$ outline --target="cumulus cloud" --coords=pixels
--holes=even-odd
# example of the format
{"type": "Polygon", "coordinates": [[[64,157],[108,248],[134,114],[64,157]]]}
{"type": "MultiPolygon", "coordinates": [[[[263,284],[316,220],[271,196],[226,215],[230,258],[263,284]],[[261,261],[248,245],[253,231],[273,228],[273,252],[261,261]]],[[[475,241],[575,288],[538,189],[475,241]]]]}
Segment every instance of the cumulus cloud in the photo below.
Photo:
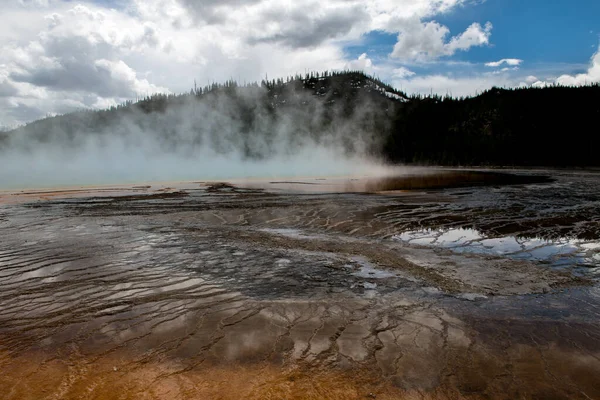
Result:
{"type": "Polygon", "coordinates": [[[518,81],[506,75],[485,75],[463,76],[450,76],[437,74],[427,75],[404,78],[396,78],[392,82],[395,86],[402,87],[407,93],[417,93],[425,95],[433,94],[448,95],[456,97],[473,96],[494,86],[502,87],[506,86],[508,87],[517,86],[518,81]]]}
{"type": "Polygon", "coordinates": [[[404,72],[404,68],[400,68],[398,72],[392,74],[392,84],[403,89],[410,94],[415,93],[426,95],[432,94],[459,96],[473,96],[493,87],[544,87],[556,84],[570,86],[580,86],[588,84],[600,83],[600,49],[592,56],[587,72],[573,75],[567,74],[552,78],[541,78],[535,75],[522,75],[518,73],[522,60],[514,59],[505,59],[484,65],[489,67],[508,66],[497,70],[484,72],[476,70],[468,74],[452,73],[443,74],[439,73],[419,75],[404,72]]]}
{"type": "Polygon", "coordinates": [[[149,45],[140,43],[149,41],[147,26],[127,25],[128,19],[122,13],[79,4],[44,16],[45,27],[25,43],[21,40],[8,40],[0,46],[0,77],[4,75],[3,86],[10,86],[12,91],[0,90],[0,97],[5,97],[3,103],[12,114],[12,119],[4,113],[5,123],[22,122],[50,114],[70,111],[74,109],[90,107],[99,103],[114,103],[156,92],[170,92],[167,88],[152,84],[124,61],[127,52],[139,52],[149,45]]]}
{"type": "Polygon", "coordinates": [[[465,51],[473,47],[487,45],[489,44],[492,28],[492,24],[489,22],[482,27],[479,23],[474,23],[470,26],[462,33],[447,40],[450,33],[449,29],[445,26],[433,21],[423,23],[419,20],[413,20],[401,28],[397,43],[395,45],[391,56],[394,58],[407,61],[425,61],[435,59],[444,56],[450,56],[454,54],[458,51],[465,51]]]}
{"type": "Polygon", "coordinates": [[[366,53],[362,53],[357,59],[351,61],[346,64],[345,69],[352,70],[359,70],[368,72],[372,70],[373,64],[372,60],[368,57],[366,53]]]}
{"type": "Polygon", "coordinates": [[[18,90],[15,85],[12,81],[8,79],[6,72],[4,72],[4,77],[2,71],[0,71],[0,98],[5,97],[13,96],[17,94],[18,94],[18,90]]]}
{"type": "Polygon", "coordinates": [[[431,73],[419,75],[411,71],[407,73],[401,67],[399,72],[392,75],[392,84],[411,94],[415,93],[425,95],[435,94],[444,96],[448,95],[456,97],[464,97],[475,96],[493,87],[499,87],[510,88],[535,86],[539,79],[534,75],[520,75],[518,67],[508,67],[493,71],[485,71],[475,67],[468,72],[458,69],[453,72],[445,73],[431,73]]]}
{"type": "Polygon", "coordinates": [[[412,71],[404,67],[400,67],[393,70],[392,74],[394,78],[402,79],[410,77],[415,75],[416,74],[412,71]]]}
{"type": "Polygon", "coordinates": [[[529,84],[535,83],[536,82],[540,80],[535,76],[531,75],[529,76],[527,76],[524,81],[529,84]]]}
{"type": "Polygon", "coordinates": [[[447,53],[451,55],[458,51],[464,51],[469,49],[472,47],[488,45],[491,33],[493,27],[491,22],[487,22],[483,27],[478,23],[474,23],[467,28],[464,32],[457,36],[453,37],[447,45],[447,53]]]}
{"type": "Polygon", "coordinates": [[[585,73],[576,74],[572,75],[568,74],[563,74],[558,77],[553,79],[537,80],[532,83],[532,86],[538,87],[542,87],[556,84],[566,86],[582,86],[584,85],[600,83],[600,46],[596,52],[591,58],[588,69],[585,73]]]}
{"type": "Polygon", "coordinates": [[[397,71],[398,65],[380,67],[367,55],[349,60],[344,46],[359,43],[364,35],[375,30],[398,34],[400,38],[393,53],[396,60],[420,58],[434,59],[488,43],[492,26],[474,24],[455,37],[449,37],[449,30],[431,19],[464,4],[466,0],[307,0],[302,2],[274,0],[121,0],[116,2],[55,0],[6,0],[0,18],[0,124],[9,125],[80,108],[103,107],[157,92],[187,92],[196,79],[200,85],[233,78],[243,82],[288,75],[308,70],[359,69],[385,76],[409,74],[397,71]]]}
{"type": "Polygon", "coordinates": [[[586,73],[579,74],[575,75],[563,75],[556,79],[556,83],[562,85],[575,86],[579,86],[587,84],[596,83],[600,82],[600,48],[593,56],[590,62],[590,66],[586,73]]]}
{"type": "Polygon", "coordinates": [[[552,75],[544,77],[548,72],[563,69],[563,65],[537,70],[529,70],[527,74],[519,72],[519,67],[523,61],[518,59],[503,59],[496,62],[484,64],[489,67],[494,67],[506,65],[506,67],[493,71],[486,71],[476,70],[466,74],[435,74],[399,76],[393,76],[392,84],[410,93],[416,93],[427,94],[434,93],[442,95],[449,94],[456,96],[472,96],[494,87],[543,87],[555,85],[574,86],[580,86],[600,83],[600,46],[596,52],[592,56],[585,72],[577,74],[552,75]]]}
{"type": "Polygon", "coordinates": [[[349,3],[336,6],[334,12],[315,5],[321,9],[321,14],[307,14],[304,9],[295,9],[290,11],[288,7],[279,6],[275,9],[270,9],[266,15],[260,15],[268,21],[265,25],[267,29],[255,31],[250,38],[250,42],[268,42],[281,43],[292,48],[314,47],[328,40],[338,38],[347,34],[356,26],[368,22],[369,16],[363,6],[356,4],[349,3]]]}
{"type": "Polygon", "coordinates": [[[38,7],[47,7],[53,2],[50,0],[17,0],[18,4],[23,5],[21,6],[38,7]]]}
{"type": "Polygon", "coordinates": [[[509,66],[518,66],[522,64],[523,60],[519,59],[502,59],[498,61],[485,63],[485,66],[490,67],[499,67],[505,64],[509,66]]]}

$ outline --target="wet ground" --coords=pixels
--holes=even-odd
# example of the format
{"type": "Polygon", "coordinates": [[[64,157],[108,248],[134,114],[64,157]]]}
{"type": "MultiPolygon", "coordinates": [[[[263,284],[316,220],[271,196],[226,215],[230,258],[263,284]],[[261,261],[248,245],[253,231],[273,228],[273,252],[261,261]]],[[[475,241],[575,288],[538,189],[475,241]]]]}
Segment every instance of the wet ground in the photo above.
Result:
{"type": "Polygon", "coordinates": [[[600,399],[600,175],[591,172],[513,171],[517,176],[460,172],[369,179],[351,178],[217,183],[200,182],[160,185],[3,192],[0,196],[0,396],[7,399],[239,399],[367,399],[436,398],[501,399],[600,399]]]}

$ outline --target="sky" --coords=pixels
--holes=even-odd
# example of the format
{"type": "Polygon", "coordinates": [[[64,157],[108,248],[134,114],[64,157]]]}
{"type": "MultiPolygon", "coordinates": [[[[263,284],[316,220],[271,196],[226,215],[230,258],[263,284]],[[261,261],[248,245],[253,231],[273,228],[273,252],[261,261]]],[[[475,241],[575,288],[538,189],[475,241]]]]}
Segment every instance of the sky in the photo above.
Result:
{"type": "Polygon", "coordinates": [[[103,108],[156,93],[187,93],[196,81],[200,85],[234,79],[242,83],[312,71],[361,69],[410,94],[414,93],[471,96],[491,87],[545,86],[549,84],[582,85],[600,81],[600,1],[589,0],[244,0],[0,0],[0,127],[6,129],[41,118],[80,109],[103,108]]]}

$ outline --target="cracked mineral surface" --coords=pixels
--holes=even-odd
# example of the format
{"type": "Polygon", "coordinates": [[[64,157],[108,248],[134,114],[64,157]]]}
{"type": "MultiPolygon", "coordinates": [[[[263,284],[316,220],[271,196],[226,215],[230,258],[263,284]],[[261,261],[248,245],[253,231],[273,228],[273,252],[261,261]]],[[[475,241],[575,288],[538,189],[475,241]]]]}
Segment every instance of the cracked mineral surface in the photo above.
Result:
{"type": "Polygon", "coordinates": [[[0,192],[0,396],[4,399],[460,399],[600,399],[600,175],[592,172],[516,171],[517,180],[498,173],[440,172],[423,179],[308,179],[291,181],[201,182],[139,186],[0,192]]]}

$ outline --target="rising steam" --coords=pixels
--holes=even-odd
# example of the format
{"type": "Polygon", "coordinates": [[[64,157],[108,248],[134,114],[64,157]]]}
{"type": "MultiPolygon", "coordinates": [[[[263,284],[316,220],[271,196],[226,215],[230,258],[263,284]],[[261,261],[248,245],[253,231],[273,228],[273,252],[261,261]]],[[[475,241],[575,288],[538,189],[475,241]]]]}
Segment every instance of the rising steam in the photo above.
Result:
{"type": "Polygon", "coordinates": [[[252,177],[280,177],[354,174],[363,172],[372,165],[380,144],[376,138],[385,126],[387,109],[366,96],[334,100],[328,94],[317,95],[285,85],[277,92],[269,88],[252,85],[245,87],[231,87],[198,96],[194,94],[169,98],[157,96],[144,103],[101,112],[82,112],[38,122],[9,133],[0,144],[0,187],[30,187],[175,180],[218,179],[252,177]]]}

